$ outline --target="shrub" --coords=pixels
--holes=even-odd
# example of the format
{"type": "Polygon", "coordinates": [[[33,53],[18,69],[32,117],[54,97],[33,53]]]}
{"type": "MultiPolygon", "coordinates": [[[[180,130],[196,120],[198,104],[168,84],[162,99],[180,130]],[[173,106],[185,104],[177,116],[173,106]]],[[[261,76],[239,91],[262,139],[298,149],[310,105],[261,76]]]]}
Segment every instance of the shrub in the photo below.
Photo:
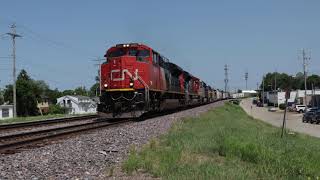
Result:
{"type": "Polygon", "coordinates": [[[51,114],[64,114],[66,112],[66,108],[62,107],[58,105],[51,105],[50,104],[48,113],[51,114]]]}
{"type": "Polygon", "coordinates": [[[279,105],[279,108],[282,110],[284,110],[286,107],[287,106],[283,103],[279,105]]]}

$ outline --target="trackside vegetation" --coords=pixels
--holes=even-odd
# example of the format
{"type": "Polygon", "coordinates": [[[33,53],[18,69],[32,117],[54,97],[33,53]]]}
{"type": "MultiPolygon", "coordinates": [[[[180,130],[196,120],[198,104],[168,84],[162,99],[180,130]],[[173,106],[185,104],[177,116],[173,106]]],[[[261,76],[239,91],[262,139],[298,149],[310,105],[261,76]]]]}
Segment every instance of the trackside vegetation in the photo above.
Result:
{"type": "Polygon", "coordinates": [[[197,118],[189,118],[175,124],[169,132],[158,139],[153,139],[138,152],[133,146],[128,158],[124,163],[122,167],[124,171],[130,174],[139,172],[148,173],[155,177],[160,177],[164,179],[309,179],[307,178],[316,179],[320,176],[320,140],[316,138],[301,134],[286,135],[282,140],[280,137],[280,129],[264,123],[249,116],[239,106],[228,103],[223,106],[210,111],[197,118]]]}

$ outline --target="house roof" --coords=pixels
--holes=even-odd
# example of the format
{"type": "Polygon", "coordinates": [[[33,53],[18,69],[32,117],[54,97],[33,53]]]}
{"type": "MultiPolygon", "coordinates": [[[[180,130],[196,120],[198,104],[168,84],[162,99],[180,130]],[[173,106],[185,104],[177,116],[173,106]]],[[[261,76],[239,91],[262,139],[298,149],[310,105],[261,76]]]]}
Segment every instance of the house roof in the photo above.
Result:
{"type": "Polygon", "coordinates": [[[87,103],[88,102],[96,104],[95,103],[97,102],[95,101],[91,98],[86,96],[82,96],[76,95],[78,96],[65,95],[67,96],[63,96],[57,99],[57,103],[58,103],[63,100],[66,99],[68,99],[74,102],[75,103],[82,103],[84,101],[87,103]]]}
{"type": "Polygon", "coordinates": [[[91,98],[86,96],[76,95],[77,96],[72,96],[78,99],[79,100],[90,100],[91,98]]]}

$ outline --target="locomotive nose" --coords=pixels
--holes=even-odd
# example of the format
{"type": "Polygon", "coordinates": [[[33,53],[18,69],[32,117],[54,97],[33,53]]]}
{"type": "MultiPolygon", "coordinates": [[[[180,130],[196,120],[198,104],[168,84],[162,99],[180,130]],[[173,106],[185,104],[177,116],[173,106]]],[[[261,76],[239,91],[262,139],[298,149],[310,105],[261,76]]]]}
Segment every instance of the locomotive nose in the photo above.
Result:
{"type": "Polygon", "coordinates": [[[119,88],[129,88],[131,80],[134,74],[134,71],[133,73],[135,58],[133,57],[127,56],[123,56],[121,57],[115,58],[111,60],[111,75],[110,73],[112,84],[112,88],[118,89],[119,88]]]}

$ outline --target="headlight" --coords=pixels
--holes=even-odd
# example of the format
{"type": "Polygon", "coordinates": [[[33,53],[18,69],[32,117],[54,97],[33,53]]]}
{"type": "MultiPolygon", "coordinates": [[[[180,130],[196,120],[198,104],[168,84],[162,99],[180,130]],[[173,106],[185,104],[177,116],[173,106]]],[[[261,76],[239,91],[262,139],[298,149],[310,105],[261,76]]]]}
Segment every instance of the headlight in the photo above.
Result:
{"type": "Polygon", "coordinates": [[[130,87],[133,87],[134,85],[133,81],[132,83],[131,81],[129,84],[130,87]]]}
{"type": "Polygon", "coordinates": [[[107,88],[108,86],[108,84],[104,84],[104,87],[107,88]]]}

